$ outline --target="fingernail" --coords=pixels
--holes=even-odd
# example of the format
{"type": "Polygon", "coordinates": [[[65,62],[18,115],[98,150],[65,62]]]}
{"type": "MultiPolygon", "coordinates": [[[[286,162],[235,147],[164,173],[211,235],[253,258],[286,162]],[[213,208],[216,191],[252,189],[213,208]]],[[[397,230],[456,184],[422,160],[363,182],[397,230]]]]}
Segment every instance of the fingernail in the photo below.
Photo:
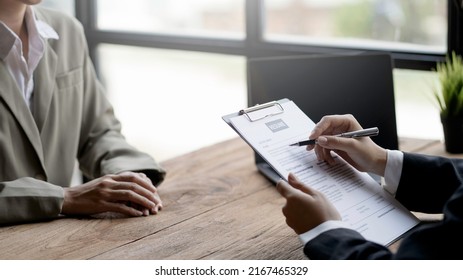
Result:
{"type": "Polygon", "coordinates": [[[296,179],[295,175],[293,173],[289,173],[288,178],[289,181],[295,181],[296,179]]]}
{"type": "Polygon", "coordinates": [[[320,136],[322,137],[318,137],[317,142],[320,144],[327,144],[327,140],[328,141],[326,137],[320,136]]]}

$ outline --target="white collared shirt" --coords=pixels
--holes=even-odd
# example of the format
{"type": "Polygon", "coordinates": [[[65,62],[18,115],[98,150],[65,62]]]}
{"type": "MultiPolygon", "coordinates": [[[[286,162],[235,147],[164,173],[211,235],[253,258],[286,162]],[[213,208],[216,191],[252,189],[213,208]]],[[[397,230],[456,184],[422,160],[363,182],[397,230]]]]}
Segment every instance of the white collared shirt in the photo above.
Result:
{"type": "MultiPolygon", "coordinates": [[[[401,176],[403,164],[403,154],[401,151],[393,150],[387,150],[387,160],[384,179],[385,182],[383,188],[392,195],[395,196],[401,176]]],[[[299,235],[300,240],[304,245],[311,240],[320,234],[324,232],[332,229],[341,228],[350,228],[345,222],[339,221],[329,220],[306,232],[299,235]]]]}
{"type": "Polygon", "coordinates": [[[25,15],[25,21],[28,33],[29,43],[29,49],[28,58],[27,62],[23,53],[22,42],[20,39],[7,25],[0,21],[0,38],[3,38],[0,42],[0,57],[5,63],[7,68],[17,84],[19,89],[22,94],[27,105],[31,109],[32,98],[34,87],[33,74],[45,52],[45,39],[59,39],[59,36],[53,28],[44,22],[37,20],[32,8],[28,5],[25,15]]]}

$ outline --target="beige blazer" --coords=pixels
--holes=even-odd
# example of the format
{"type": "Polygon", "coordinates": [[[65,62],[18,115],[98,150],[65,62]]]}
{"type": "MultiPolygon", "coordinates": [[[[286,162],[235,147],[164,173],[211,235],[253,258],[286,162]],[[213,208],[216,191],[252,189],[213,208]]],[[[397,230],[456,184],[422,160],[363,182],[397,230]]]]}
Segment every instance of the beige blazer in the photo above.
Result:
{"type": "Polygon", "coordinates": [[[35,8],[37,18],[47,23],[55,29],[59,35],[59,40],[49,39],[46,43],[46,52],[33,76],[35,84],[32,111],[28,108],[15,82],[2,60],[0,58],[0,223],[15,223],[57,217],[61,210],[63,199],[63,187],[69,186],[77,158],[81,169],[88,178],[95,178],[107,174],[130,170],[149,170],[155,183],[161,183],[166,172],[148,155],[138,151],[127,143],[120,132],[120,124],[113,114],[113,110],[97,78],[88,54],[87,45],[82,26],[75,19],[56,12],[39,8],[35,8]]]}

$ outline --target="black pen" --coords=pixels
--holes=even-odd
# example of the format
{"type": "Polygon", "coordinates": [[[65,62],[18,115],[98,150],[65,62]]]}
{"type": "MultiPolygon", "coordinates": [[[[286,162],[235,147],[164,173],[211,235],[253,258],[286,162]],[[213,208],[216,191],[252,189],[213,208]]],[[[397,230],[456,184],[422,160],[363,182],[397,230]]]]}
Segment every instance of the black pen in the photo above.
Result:
{"type": "MultiPolygon", "coordinates": [[[[332,135],[337,137],[352,138],[366,137],[375,136],[379,134],[379,129],[376,127],[372,127],[374,128],[369,128],[350,132],[340,133],[342,134],[332,135]]],[[[312,139],[310,140],[306,140],[294,143],[289,145],[290,146],[300,146],[313,145],[317,143],[317,139],[312,139]]]]}

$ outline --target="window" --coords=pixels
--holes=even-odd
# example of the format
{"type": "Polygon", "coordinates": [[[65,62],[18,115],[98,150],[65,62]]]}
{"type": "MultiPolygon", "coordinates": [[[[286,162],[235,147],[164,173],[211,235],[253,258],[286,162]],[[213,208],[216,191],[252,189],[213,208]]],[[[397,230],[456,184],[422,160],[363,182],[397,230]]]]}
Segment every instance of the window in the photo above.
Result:
{"type": "Polygon", "coordinates": [[[455,0],[204,0],[138,0],[129,2],[120,0],[80,0],[75,2],[75,13],[85,26],[91,53],[117,112],[123,124],[123,130],[129,141],[142,149],[159,148],[149,153],[163,160],[175,155],[236,136],[219,117],[246,105],[246,59],[256,57],[293,55],[365,50],[379,50],[389,52],[394,60],[394,83],[399,137],[443,138],[439,115],[431,96],[437,77],[431,70],[451,50],[462,52],[461,33],[461,9],[455,0]],[[202,134],[187,147],[173,141],[191,134],[202,134]],[[193,124],[202,123],[200,130],[194,130],[192,125],[183,128],[185,117],[193,124]],[[209,109],[210,115],[192,114],[191,107],[203,113],[209,109]]]}
{"type": "Polygon", "coordinates": [[[98,60],[101,74],[106,85],[107,93],[115,109],[115,113],[122,123],[122,132],[130,143],[140,149],[149,153],[160,161],[201,148],[206,145],[219,142],[237,136],[220,117],[225,114],[230,113],[246,106],[245,63],[244,57],[225,55],[135,47],[103,44],[98,47],[98,60]]]}
{"type": "Polygon", "coordinates": [[[89,24],[89,42],[95,41],[95,57],[102,79],[106,86],[108,95],[123,126],[123,132],[129,142],[138,148],[148,152],[159,161],[237,136],[221,119],[222,115],[247,106],[245,66],[245,56],[227,51],[241,45],[245,37],[245,9],[244,0],[193,0],[188,2],[176,0],[137,0],[135,4],[130,4],[126,1],[114,0],[101,0],[87,3],[95,18],[89,24]],[[205,52],[203,48],[205,43],[210,51],[205,52]],[[121,45],[121,39],[129,42],[121,45]]]}
{"type": "Polygon", "coordinates": [[[447,51],[447,6],[445,1],[438,0],[292,0],[265,0],[265,38],[271,41],[299,42],[309,44],[336,46],[350,46],[361,49],[369,49],[407,51],[443,54],[447,51]]]}
{"type": "Polygon", "coordinates": [[[443,132],[440,120],[438,107],[433,98],[433,89],[437,87],[438,78],[436,73],[430,71],[403,69],[395,69],[393,73],[396,108],[397,128],[399,137],[404,137],[443,140],[443,132]]]}
{"type": "Polygon", "coordinates": [[[123,0],[98,0],[97,5],[98,16],[96,20],[98,28],[104,30],[120,30],[133,32],[157,33],[196,36],[219,37],[244,39],[244,0],[190,0],[186,2],[181,0],[163,0],[159,1],[145,0],[139,0],[130,4],[123,0]]]}

